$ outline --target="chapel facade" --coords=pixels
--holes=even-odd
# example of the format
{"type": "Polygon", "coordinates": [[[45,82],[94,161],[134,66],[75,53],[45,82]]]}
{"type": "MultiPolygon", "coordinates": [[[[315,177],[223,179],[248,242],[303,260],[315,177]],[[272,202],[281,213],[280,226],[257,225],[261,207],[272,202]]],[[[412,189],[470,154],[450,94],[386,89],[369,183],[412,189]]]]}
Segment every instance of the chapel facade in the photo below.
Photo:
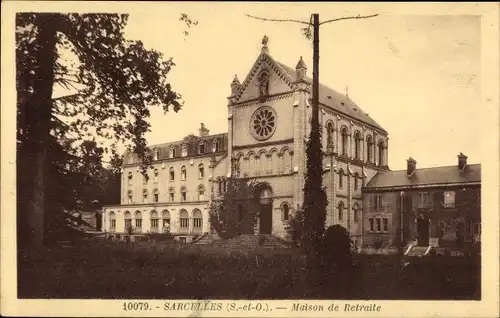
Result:
{"type": "MultiPolygon", "coordinates": [[[[131,154],[126,154],[123,168],[121,188],[121,205],[104,207],[103,220],[103,230],[108,232],[125,233],[127,228],[134,227],[136,232],[162,232],[167,230],[182,240],[188,241],[210,231],[208,207],[211,200],[215,200],[225,192],[228,177],[255,179],[259,182],[256,195],[261,199],[258,221],[254,232],[284,237],[288,219],[296,208],[302,205],[306,165],[306,145],[310,130],[312,79],[307,76],[307,67],[301,57],[294,69],[281,63],[271,57],[266,40],[253,66],[242,83],[236,75],[230,85],[231,90],[227,105],[227,133],[212,135],[202,123],[198,135],[184,140],[151,146],[153,153],[153,167],[150,178],[144,178],[139,170],[140,162],[131,154]]],[[[354,240],[360,245],[363,232],[362,210],[363,206],[362,189],[378,171],[388,171],[388,133],[347,96],[320,84],[319,91],[320,111],[319,118],[322,129],[325,173],[323,179],[328,199],[326,225],[340,224],[350,232],[354,240]]]]}

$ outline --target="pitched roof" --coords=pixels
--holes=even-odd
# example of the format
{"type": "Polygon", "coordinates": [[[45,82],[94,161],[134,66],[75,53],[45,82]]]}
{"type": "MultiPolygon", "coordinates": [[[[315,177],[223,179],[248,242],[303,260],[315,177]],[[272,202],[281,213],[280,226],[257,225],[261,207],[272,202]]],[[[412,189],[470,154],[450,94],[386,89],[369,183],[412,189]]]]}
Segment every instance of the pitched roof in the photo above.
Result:
{"type": "Polygon", "coordinates": [[[389,171],[379,171],[368,183],[365,188],[369,189],[373,188],[404,187],[446,184],[468,183],[481,182],[481,164],[474,164],[472,165],[467,165],[463,171],[456,166],[447,166],[428,168],[416,169],[411,177],[407,176],[407,170],[389,171]]]}
{"type": "MultiPolygon", "coordinates": [[[[367,124],[376,127],[384,132],[388,132],[366,113],[353,101],[349,97],[334,90],[320,83],[319,86],[319,103],[337,111],[367,124]]],[[[285,72],[290,78],[295,79],[296,77],[296,70],[288,66],[273,59],[285,72]]],[[[306,76],[305,80],[312,83],[312,79],[306,76]]]]}

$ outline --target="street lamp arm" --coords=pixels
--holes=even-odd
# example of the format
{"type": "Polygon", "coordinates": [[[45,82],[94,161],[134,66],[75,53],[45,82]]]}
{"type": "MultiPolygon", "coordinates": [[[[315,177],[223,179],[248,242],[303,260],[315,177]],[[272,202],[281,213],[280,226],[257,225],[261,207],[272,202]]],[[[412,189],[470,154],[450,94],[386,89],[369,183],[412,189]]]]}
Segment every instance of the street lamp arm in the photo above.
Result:
{"type": "Polygon", "coordinates": [[[375,17],[379,15],[380,14],[375,14],[367,16],[356,15],[358,16],[344,17],[338,18],[324,21],[319,24],[321,25],[328,23],[333,22],[334,22],[342,20],[355,19],[363,19],[375,17]]]}
{"type": "Polygon", "coordinates": [[[291,22],[303,24],[310,25],[311,23],[309,22],[297,20],[289,19],[271,19],[258,17],[247,14],[244,14],[248,17],[264,21],[279,22],[291,22]]]}

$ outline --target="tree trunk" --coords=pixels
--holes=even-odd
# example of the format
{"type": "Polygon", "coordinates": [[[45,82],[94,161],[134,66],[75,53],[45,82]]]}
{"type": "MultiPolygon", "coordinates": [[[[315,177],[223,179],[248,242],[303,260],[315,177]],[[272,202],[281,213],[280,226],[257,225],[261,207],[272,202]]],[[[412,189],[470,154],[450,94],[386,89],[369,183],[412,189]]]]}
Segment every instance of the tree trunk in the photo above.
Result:
{"type": "Polygon", "coordinates": [[[28,151],[24,154],[29,157],[25,159],[32,164],[25,166],[30,168],[32,172],[25,185],[29,188],[26,194],[28,197],[25,201],[26,205],[22,217],[26,226],[25,231],[27,248],[37,248],[41,246],[44,240],[45,203],[45,195],[47,160],[47,152],[50,130],[50,124],[52,109],[52,93],[54,78],[54,64],[56,60],[56,45],[57,39],[56,34],[58,15],[42,13],[36,19],[38,49],[36,55],[35,80],[33,84],[33,93],[27,103],[25,116],[28,128],[28,151]]]}

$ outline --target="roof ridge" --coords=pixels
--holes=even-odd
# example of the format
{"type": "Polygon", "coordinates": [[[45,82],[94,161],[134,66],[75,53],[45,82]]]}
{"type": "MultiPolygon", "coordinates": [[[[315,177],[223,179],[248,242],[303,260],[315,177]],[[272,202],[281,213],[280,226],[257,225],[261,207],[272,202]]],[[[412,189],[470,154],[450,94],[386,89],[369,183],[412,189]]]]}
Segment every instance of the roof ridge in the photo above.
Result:
{"type": "MultiPolygon", "coordinates": [[[[421,170],[425,170],[443,168],[458,167],[458,165],[448,165],[444,166],[426,167],[420,168],[416,168],[415,171],[421,170]]],[[[406,169],[397,169],[399,170],[395,170],[381,171],[382,172],[406,172],[406,169]]],[[[467,166],[481,166],[481,164],[480,163],[476,163],[472,164],[467,163],[467,166]]]]}

